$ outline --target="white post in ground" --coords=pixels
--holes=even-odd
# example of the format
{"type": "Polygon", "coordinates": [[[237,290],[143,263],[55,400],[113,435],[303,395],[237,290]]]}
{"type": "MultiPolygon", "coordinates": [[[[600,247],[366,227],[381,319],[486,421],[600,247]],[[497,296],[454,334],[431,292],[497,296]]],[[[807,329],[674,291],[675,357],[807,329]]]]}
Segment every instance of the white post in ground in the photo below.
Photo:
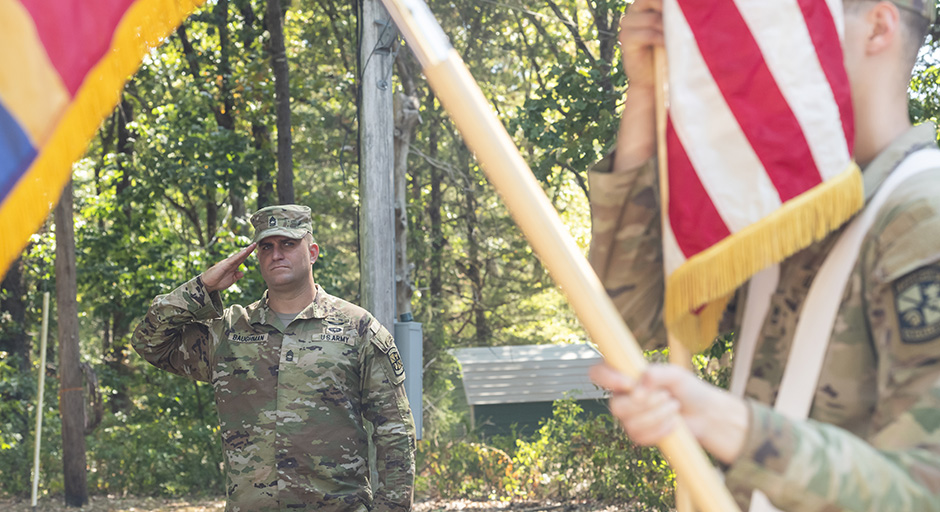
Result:
{"type": "Polygon", "coordinates": [[[44,382],[46,362],[49,304],[50,293],[48,291],[43,294],[43,313],[40,350],[39,376],[38,387],[38,400],[36,410],[35,448],[34,453],[33,476],[31,504],[32,508],[35,510],[37,502],[40,462],[40,450],[44,392],[44,382]]]}

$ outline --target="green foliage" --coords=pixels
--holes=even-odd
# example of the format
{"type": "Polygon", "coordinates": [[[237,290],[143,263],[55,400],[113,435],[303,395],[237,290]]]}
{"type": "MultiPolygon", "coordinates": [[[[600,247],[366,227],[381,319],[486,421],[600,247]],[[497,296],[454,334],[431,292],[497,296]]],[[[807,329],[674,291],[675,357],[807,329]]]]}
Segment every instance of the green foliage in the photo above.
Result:
{"type": "Polygon", "coordinates": [[[427,495],[478,499],[527,500],[553,499],[558,500],[593,499],[611,503],[629,504],[648,510],[667,510],[674,505],[674,475],[657,449],[639,447],[628,440],[611,416],[586,414],[574,400],[560,400],[555,403],[553,416],[543,421],[538,432],[530,438],[516,440],[515,436],[493,439],[487,443],[465,440],[456,440],[448,442],[427,442],[419,444],[419,484],[427,495]]]}
{"type": "Polygon", "coordinates": [[[656,449],[638,447],[627,439],[618,425],[609,415],[585,415],[574,400],[556,401],[553,417],[545,422],[533,442],[519,441],[515,460],[530,469],[526,482],[531,482],[550,496],[564,499],[588,497],[610,502],[627,503],[633,501],[658,510],[665,510],[672,502],[673,476],[665,461],[656,449]]]}
{"type": "MultiPolygon", "coordinates": [[[[166,373],[148,365],[141,368],[145,381],[134,390],[133,408],[107,415],[102,423],[88,439],[89,487],[101,493],[173,496],[203,494],[224,495],[224,480],[222,470],[222,451],[215,412],[212,408],[212,387],[166,373]]],[[[102,391],[112,391],[106,387],[102,391]]]]}
{"type": "Polygon", "coordinates": [[[937,52],[940,43],[935,36],[931,36],[921,51],[910,85],[909,116],[914,123],[928,121],[937,122],[940,117],[940,63],[937,52]]]}
{"type": "Polygon", "coordinates": [[[732,350],[735,333],[725,333],[718,336],[713,344],[707,349],[701,353],[693,356],[693,366],[700,378],[719,387],[726,389],[730,387],[731,373],[732,350]]]}
{"type": "MultiPolygon", "coordinates": [[[[35,370],[25,374],[19,373],[16,362],[4,352],[0,352],[0,485],[0,495],[28,496],[32,487],[32,475],[35,445],[36,401],[38,389],[38,381],[35,370]]],[[[47,376],[45,380],[41,451],[40,456],[40,486],[46,492],[57,492],[62,489],[61,472],[61,441],[57,397],[58,381],[47,376]]]]}
{"type": "Polygon", "coordinates": [[[419,478],[424,480],[421,485],[429,492],[437,496],[482,498],[489,499],[504,497],[513,486],[514,478],[512,459],[505,451],[479,442],[456,441],[442,446],[429,443],[420,443],[419,448],[422,452],[426,469],[419,478]]]}
{"type": "MultiPolygon", "coordinates": [[[[175,496],[205,494],[217,496],[224,494],[220,444],[216,417],[211,405],[211,390],[205,385],[196,386],[190,381],[148,367],[141,368],[144,380],[134,379],[134,404],[127,411],[107,412],[102,423],[86,440],[86,457],[88,461],[88,486],[92,494],[102,493],[175,496]]],[[[1,496],[27,496],[31,493],[35,434],[35,405],[37,385],[36,373],[18,374],[14,362],[0,351],[0,468],[1,496]]],[[[45,385],[39,487],[42,494],[55,494],[63,491],[61,438],[57,396],[58,381],[47,375],[45,385]]],[[[124,377],[107,376],[106,367],[102,367],[100,391],[108,395],[115,391],[109,384],[124,377]]]]}

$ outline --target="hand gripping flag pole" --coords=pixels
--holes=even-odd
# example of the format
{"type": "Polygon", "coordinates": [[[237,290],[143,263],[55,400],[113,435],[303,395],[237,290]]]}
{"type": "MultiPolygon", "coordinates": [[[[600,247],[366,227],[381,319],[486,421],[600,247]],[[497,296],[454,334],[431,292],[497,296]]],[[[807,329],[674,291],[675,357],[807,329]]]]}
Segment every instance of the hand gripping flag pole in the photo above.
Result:
{"type": "MultiPolygon", "coordinates": [[[[506,131],[427,6],[422,0],[382,0],[421,64],[426,77],[436,96],[452,118],[492,184],[505,202],[515,221],[556,282],[564,292],[582,323],[609,363],[619,370],[638,378],[647,364],[632,334],[623,322],[591,267],[566,229],[506,131]]],[[[695,502],[703,512],[726,512],[739,510],[719,476],[686,426],[682,424],[658,445],[679,477],[689,488],[695,502]]]]}

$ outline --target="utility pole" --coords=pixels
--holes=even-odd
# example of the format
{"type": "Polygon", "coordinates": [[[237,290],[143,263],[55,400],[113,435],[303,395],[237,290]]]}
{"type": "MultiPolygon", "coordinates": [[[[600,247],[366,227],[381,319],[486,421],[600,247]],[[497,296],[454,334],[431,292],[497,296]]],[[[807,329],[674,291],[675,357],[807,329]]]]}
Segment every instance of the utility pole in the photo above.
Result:
{"type": "Polygon", "coordinates": [[[359,106],[358,110],[359,140],[359,182],[361,206],[359,217],[360,266],[361,278],[360,283],[361,305],[368,310],[384,325],[391,329],[395,319],[395,290],[393,154],[393,137],[394,127],[392,73],[395,58],[392,48],[397,38],[397,29],[379,0],[360,0],[358,13],[359,35],[359,106]]]}

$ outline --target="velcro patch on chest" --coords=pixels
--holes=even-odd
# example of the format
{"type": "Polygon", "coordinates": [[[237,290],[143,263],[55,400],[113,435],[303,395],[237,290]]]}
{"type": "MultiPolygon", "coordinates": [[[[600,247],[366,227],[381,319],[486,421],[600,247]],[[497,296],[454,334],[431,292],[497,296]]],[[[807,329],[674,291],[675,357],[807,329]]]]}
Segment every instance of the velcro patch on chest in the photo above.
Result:
{"type": "Polygon", "coordinates": [[[895,305],[899,330],[902,342],[910,344],[922,343],[940,338],[940,267],[934,266],[928,266],[919,269],[895,281],[893,286],[895,294],[895,305]]]}
{"type": "Polygon", "coordinates": [[[230,332],[227,340],[238,343],[262,343],[268,341],[269,334],[265,333],[256,333],[234,332],[230,332]]]}
{"type": "Polygon", "coordinates": [[[323,331],[319,336],[320,341],[328,342],[343,343],[349,345],[355,345],[355,337],[350,335],[349,330],[352,324],[350,318],[338,310],[322,320],[323,331]]]}
{"type": "Polygon", "coordinates": [[[354,345],[353,339],[351,336],[344,334],[333,334],[324,332],[320,334],[320,341],[342,343],[349,345],[354,345]]]}

